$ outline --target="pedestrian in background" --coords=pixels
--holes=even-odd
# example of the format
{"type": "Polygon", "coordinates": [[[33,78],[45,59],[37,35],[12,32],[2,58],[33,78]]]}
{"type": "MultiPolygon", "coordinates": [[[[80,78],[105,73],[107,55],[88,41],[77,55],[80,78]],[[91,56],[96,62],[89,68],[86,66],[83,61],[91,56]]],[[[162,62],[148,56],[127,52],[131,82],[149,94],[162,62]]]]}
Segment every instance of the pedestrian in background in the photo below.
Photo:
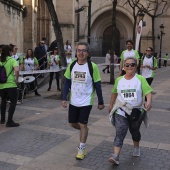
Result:
{"type": "Polygon", "coordinates": [[[104,74],[106,69],[108,74],[109,73],[110,73],[109,67],[110,69],[110,63],[111,59],[110,50],[108,50],[108,51],[105,58],[105,63],[107,66],[102,70],[104,74]]]}
{"type": "Polygon", "coordinates": [[[169,53],[166,53],[163,58],[164,59],[164,63],[163,66],[166,67],[167,66],[168,54],[169,53]]]}
{"type": "MultiPolygon", "coordinates": [[[[116,54],[115,55],[115,50],[114,52],[114,64],[117,64],[118,62],[118,58],[116,54]]],[[[116,68],[116,65],[113,67],[116,68]]]]}
{"type": "Polygon", "coordinates": [[[151,85],[151,84],[153,80],[155,75],[155,71],[157,68],[157,60],[153,55],[153,48],[149,47],[148,47],[146,51],[146,53],[142,58],[141,62],[141,66],[142,72],[141,70],[141,75],[145,77],[149,85],[151,85]]]}
{"type": "Polygon", "coordinates": [[[109,162],[110,162],[117,165],[119,164],[119,156],[121,152],[121,147],[122,149],[124,139],[126,135],[129,128],[130,133],[131,133],[134,146],[133,152],[133,156],[135,157],[139,157],[140,155],[140,150],[139,143],[141,139],[140,128],[140,126],[144,117],[146,113],[144,110],[148,111],[151,109],[152,93],[151,95],[152,89],[148,84],[146,80],[143,76],[136,74],[137,65],[137,61],[134,57],[129,57],[124,60],[124,69],[126,73],[125,75],[117,78],[113,87],[109,106],[108,111],[110,113],[110,117],[111,121],[115,127],[116,131],[116,135],[114,141],[113,155],[109,158],[109,162]],[[146,103],[143,106],[143,95],[145,95],[147,99],[146,103]]]}
{"type": "Polygon", "coordinates": [[[44,59],[44,66],[46,70],[47,67],[47,63],[48,65],[47,59],[47,55],[48,47],[46,43],[46,37],[42,37],[42,42],[43,40],[45,44],[44,45],[45,50],[46,54],[46,57],[44,59]]]}
{"type": "MultiPolygon", "coordinates": [[[[28,49],[26,53],[26,56],[21,59],[22,70],[27,71],[31,71],[40,69],[39,68],[39,66],[38,61],[36,57],[34,57],[34,54],[32,49],[28,49]]],[[[30,83],[31,90],[33,90],[35,94],[35,96],[41,96],[38,92],[37,88],[38,90],[37,78],[36,74],[31,75],[35,77],[35,80],[34,81],[30,83]]],[[[32,76],[30,75],[24,75],[25,77],[28,76],[32,76]]],[[[25,91],[24,98],[26,97],[26,93],[25,91]]]]}
{"type": "Polygon", "coordinates": [[[76,129],[80,130],[80,144],[78,148],[78,152],[76,156],[76,159],[80,160],[84,159],[85,155],[86,155],[85,146],[88,134],[88,132],[89,128],[87,126],[89,117],[92,107],[94,98],[94,94],[95,90],[96,90],[98,98],[98,107],[101,111],[104,107],[103,97],[102,95],[101,82],[100,73],[98,68],[97,65],[89,60],[90,54],[90,48],[88,43],[84,42],[80,42],[77,47],[77,60],[76,60],[71,64],[67,67],[67,69],[65,73],[65,79],[63,95],[62,100],[62,106],[66,108],[67,106],[67,95],[70,89],[71,96],[70,94],[70,98],[69,109],[68,117],[70,125],[71,126],[76,129]]]}
{"type": "MultiPolygon", "coordinates": [[[[56,69],[60,69],[59,62],[60,62],[60,58],[58,53],[58,49],[57,47],[53,50],[52,55],[49,56],[48,61],[48,65],[50,66],[50,70],[56,69]]],[[[59,79],[60,73],[58,70],[58,72],[50,72],[50,75],[49,86],[47,90],[48,91],[52,90],[51,89],[51,87],[53,79],[54,73],[55,73],[57,86],[57,91],[61,91],[61,90],[59,86],[59,79]]]]}
{"type": "Polygon", "coordinates": [[[75,60],[71,57],[71,53],[72,52],[68,51],[66,53],[66,58],[67,66],[72,62],[75,60]]]}
{"type": "Polygon", "coordinates": [[[19,66],[19,70],[21,70],[21,68],[20,64],[21,58],[18,54],[17,51],[18,51],[18,47],[16,45],[10,44],[10,45],[12,48],[13,52],[11,57],[15,59],[17,62],[19,66]]]}
{"type": "Polygon", "coordinates": [[[67,40],[64,46],[64,48],[65,52],[69,51],[72,52],[72,48],[71,44],[69,40],[67,40]]]}
{"type": "Polygon", "coordinates": [[[16,127],[20,125],[19,123],[15,123],[13,120],[13,117],[15,110],[17,102],[17,86],[19,73],[19,69],[17,61],[11,57],[12,55],[12,50],[11,46],[7,45],[5,45],[2,47],[2,51],[0,61],[0,65],[5,67],[6,72],[7,76],[7,81],[4,83],[0,83],[1,99],[1,124],[4,124],[6,120],[5,121],[6,108],[7,100],[7,96],[8,96],[10,100],[10,104],[8,112],[8,118],[6,123],[6,127],[16,127]]]}
{"type": "Polygon", "coordinates": [[[124,68],[123,65],[124,67],[124,62],[126,58],[131,57],[133,57],[137,59],[137,67],[139,63],[139,57],[140,59],[138,52],[137,51],[133,49],[133,41],[131,40],[127,40],[126,43],[127,50],[124,50],[121,54],[120,59],[121,59],[120,63],[120,67],[119,76],[121,76],[125,74],[124,68]]]}
{"type": "MultiPolygon", "coordinates": [[[[40,44],[35,48],[34,55],[37,59],[38,61],[40,70],[43,70],[44,69],[44,65],[46,61],[46,53],[45,46],[44,48],[45,42],[44,41],[40,41],[40,44]]],[[[45,77],[43,75],[43,74],[40,74],[39,78],[45,77]]]]}

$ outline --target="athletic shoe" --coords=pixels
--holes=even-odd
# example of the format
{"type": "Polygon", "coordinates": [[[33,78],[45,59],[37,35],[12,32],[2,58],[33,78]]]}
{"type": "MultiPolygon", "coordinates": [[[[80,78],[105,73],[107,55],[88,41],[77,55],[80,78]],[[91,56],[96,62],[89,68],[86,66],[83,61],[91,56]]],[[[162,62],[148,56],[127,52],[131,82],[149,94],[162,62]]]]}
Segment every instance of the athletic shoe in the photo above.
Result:
{"type": "Polygon", "coordinates": [[[139,157],[140,155],[140,147],[134,147],[133,156],[135,157],[139,157]]]}
{"type": "Polygon", "coordinates": [[[76,156],[76,159],[79,160],[83,160],[86,154],[86,153],[85,149],[82,149],[78,147],[78,152],[76,156]]]}
{"type": "Polygon", "coordinates": [[[5,120],[1,120],[1,124],[4,124],[5,122],[5,120]]]}
{"type": "Polygon", "coordinates": [[[115,165],[119,165],[119,161],[118,157],[117,157],[113,154],[108,160],[109,162],[115,164],[115,165]]]}
{"type": "Polygon", "coordinates": [[[22,104],[21,100],[18,100],[17,102],[17,106],[18,105],[22,104]]]}
{"type": "Polygon", "coordinates": [[[36,96],[42,96],[38,93],[35,93],[36,96]]]}
{"type": "Polygon", "coordinates": [[[16,123],[12,121],[13,122],[8,122],[6,123],[6,127],[17,127],[21,125],[18,123],[16,123]]]}
{"type": "Polygon", "coordinates": [[[9,100],[5,101],[10,104],[12,102],[9,100]]]}

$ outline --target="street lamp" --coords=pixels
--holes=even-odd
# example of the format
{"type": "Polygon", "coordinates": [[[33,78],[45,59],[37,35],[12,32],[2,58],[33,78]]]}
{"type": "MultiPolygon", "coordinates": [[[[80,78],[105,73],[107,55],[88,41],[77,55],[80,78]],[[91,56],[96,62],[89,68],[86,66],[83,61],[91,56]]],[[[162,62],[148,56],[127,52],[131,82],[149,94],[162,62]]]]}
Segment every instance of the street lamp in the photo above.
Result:
{"type": "Polygon", "coordinates": [[[144,11],[139,11],[138,15],[139,17],[139,23],[142,19],[142,22],[145,14],[145,13],[142,12],[144,11]]]}
{"type": "Polygon", "coordinates": [[[74,11],[77,13],[81,13],[80,12],[84,11],[85,7],[88,7],[88,31],[87,40],[90,45],[91,28],[91,6],[92,0],[89,0],[88,2],[88,6],[83,6],[80,8],[74,11]]]}
{"type": "Polygon", "coordinates": [[[160,26],[160,34],[161,32],[160,37],[160,47],[159,60],[159,68],[161,68],[161,58],[162,44],[162,36],[165,35],[164,30],[164,25],[162,23],[160,26]]]}

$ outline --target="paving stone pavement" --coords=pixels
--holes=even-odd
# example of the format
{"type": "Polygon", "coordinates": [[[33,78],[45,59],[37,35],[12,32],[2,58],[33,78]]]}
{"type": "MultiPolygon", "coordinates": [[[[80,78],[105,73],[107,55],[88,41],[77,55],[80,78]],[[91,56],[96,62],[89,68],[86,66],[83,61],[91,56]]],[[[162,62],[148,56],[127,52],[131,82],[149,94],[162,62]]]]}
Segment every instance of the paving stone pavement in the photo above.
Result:
{"type": "MultiPolygon", "coordinates": [[[[125,139],[120,158],[120,165],[118,166],[113,165],[108,162],[108,158],[113,151],[113,142],[115,134],[115,128],[110,124],[107,109],[109,104],[111,92],[113,85],[109,84],[110,75],[102,73],[103,66],[99,67],[101,73],[103,94],[106,108],[100,112],[97,108],[97,98],[95,95],[95,100],[89,121],[89,134],[86,147],[87,151],[87,154],[84,160],[78,161],[75,159],[76,149],[79,143],[79,132],[68,126],[67,109],[61,108],[61,101],[56,98],[61,94],[56,91],[55,79],[53,82],[51,91],[47,91],[48,84],[46,84],[40,88],[38,90],[42,97],[37,97],[32,93],[28,94],[22,105],[17,105],[14,116],[14,120],[22,125],[17,128],[6,128],[5,125],[0,125],[0,170],[110,170],[114,169],[121,170],[170,170],[170,99],[170,76],[169,78],[170,67],[158,69],[154,80],[152,86],[156,93],[153,97],[152,109],[149,113],[150,121],[150,125],[147,129],[143,124],[141,127],[141,131],[142,137],[140,145],[141,145],[141,156],[137,158],[132,157],[132,150],[133,148],[130,134],[128,133],[125,139]]],[[[115,78],[118,74],[118,68],[115,69],[115,78]]]]}

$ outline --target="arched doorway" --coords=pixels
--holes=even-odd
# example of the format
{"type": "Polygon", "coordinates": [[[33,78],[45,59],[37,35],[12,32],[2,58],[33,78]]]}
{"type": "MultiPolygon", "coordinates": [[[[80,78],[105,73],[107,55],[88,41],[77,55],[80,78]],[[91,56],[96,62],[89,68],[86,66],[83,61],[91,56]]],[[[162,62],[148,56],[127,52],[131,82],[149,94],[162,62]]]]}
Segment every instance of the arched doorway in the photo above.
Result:
{"type": "Polygon", "coordinates": [[[102,51],[102,55],[105,56],[108,50],[110,50],[112,47],[112,36],[116,36],[116,44],[115,51],[116,55],[118,55],[119,57],[120,53],[120,33],[118,29],[116,29],[116,34],[114,35],[112,35],[112,26],[110,26],[104,30],[103,34],[103,38],[102,51]]]}

